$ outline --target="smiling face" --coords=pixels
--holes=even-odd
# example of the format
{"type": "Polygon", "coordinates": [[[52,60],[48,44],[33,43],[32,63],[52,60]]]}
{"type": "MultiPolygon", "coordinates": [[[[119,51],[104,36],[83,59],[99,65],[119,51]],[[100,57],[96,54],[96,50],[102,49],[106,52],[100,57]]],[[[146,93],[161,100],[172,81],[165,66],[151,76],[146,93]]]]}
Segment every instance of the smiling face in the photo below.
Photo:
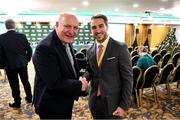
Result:
{"type": "Polygon", "coordinates": [[[94,36],[97,40],[99,42],[103,42],[107,37],[107,33],[108,27],[104,20],[101,18],[94,18],[96,19],[92,19],[90,23],[91,25],[91,31],[94,36]]]}
{"type": "Polygon", "coordinates": [[[76,37],[78,33],[78,29],[79,23],[77,19],[74,15],[70,14],[66,14],[68,13],[64,14],[61,16],[60,16],[59,20],[56,24],[56,32],[58,36],[63,43],[70,43],[74,42],[74,38],[76,37]]]}

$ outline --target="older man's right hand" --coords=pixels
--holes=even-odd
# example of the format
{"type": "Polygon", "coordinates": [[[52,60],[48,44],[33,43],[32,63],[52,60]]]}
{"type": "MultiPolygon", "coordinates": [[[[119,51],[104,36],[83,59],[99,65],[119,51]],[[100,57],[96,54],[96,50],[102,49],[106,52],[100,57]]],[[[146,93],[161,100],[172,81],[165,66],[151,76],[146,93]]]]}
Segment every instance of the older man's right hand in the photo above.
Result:
{"type": "Polygon", "coordinates": [[[81,91],[86,91],[86,90],[88,86],[88,82],[85,77],[81,77],[78,79],[82,82],[82,86],[81,91]]]}

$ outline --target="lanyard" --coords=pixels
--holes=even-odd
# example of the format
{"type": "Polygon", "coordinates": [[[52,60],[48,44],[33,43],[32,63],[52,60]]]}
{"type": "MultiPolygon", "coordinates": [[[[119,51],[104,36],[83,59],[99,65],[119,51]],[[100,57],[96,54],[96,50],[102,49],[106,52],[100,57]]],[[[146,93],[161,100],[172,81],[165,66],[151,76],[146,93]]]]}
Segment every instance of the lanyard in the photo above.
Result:
{"type": "Polygon", "coordinates": [[[107,41],[105,45],[102,53],[99,60],[98,61],[98,67],[99,67],[101,63],[105,53],[107,46],[107,45],[109,41],[110,37],[109,34],[105,41],[107,41]]]}

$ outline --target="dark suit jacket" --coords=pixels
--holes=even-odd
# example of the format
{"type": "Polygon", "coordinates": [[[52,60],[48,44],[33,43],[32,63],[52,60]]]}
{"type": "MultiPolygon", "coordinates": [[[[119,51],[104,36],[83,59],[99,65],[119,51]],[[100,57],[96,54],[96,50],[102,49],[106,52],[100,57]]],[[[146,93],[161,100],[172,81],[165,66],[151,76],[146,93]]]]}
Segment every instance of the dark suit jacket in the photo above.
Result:
{"type": "Polygon", "coordinates": [[[19,33],[13,30],[11,30],[5,33],[0,35],[0,44],[3,49],[3,53],[2,53],[5,57],[3,58],[5,62],[5,67],[6,65],[7,69],[16,69],[27,66],[28,61],[32,60],[31,59],[32,54],[32,50],[25,35],[21,33],[19,33]]]}
{"type": "MultiPolygon", "coordinates": [[[[69,116],[72,112],[72,107],[75,99],[77,100],[79,95],[82,95],[81,88],[82,84],[78,79],[78,75],[76,78],[74,72],[66,52],[65,49],[64,45],[62,44],[55,31],[52,31],[46,38],[41,41],[37,47],[33,56],[33,61],[35,68],[36,74],[35,78],[34,95],[34,102],[36,113],[41,114],[51,114],[56,115],[56,114],[60,115],[69,114],[69,116]]],[[[74,60],[74,62],[77,75],[79,74],[79,70],[77,64],[78,63],[74,60]]],[[[72,48],[70,45],[70,47],[72,53],[72,48]]]]}
{"type": "Polygon", "coordinates": [[[93,109],[94,102],[95,102],[97,87],[97,83],[99,80],[100,89],[102,97],[106,99],[107,101],[109,114],[112,115],[113,111],[115,111],[118,106],[119,106],[125,110],[127,110],[129,107],[130,102],[130,98],[132,94],[133,78],[132,68],[130,58],[130,56],[126,45],[122,43],[120,43],[110,38],[109,42],[107,46],[105,54],[100,67],[98,69],[96,54],[96,44],[94,43],[90,48],[87,53],[88,62],[88,66],[87,71],[84,76],[89,79],[93,79],[91,81],[91,89],[89,99],[89,105],[90,109],[93,109]]]}

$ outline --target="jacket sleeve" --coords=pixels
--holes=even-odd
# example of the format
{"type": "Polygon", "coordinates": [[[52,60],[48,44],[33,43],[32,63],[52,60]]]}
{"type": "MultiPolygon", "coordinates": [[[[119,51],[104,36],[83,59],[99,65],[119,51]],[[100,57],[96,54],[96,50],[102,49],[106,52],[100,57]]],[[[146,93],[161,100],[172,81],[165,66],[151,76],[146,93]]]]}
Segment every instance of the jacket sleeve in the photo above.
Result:
{"type": "Polygon", "coordinates": [[[5,57],[4,52],[3,50],[3,48],[0,43],[0,69],[4,69],[5,65],[5,59],[4,61],[5,57]]]}
{"type": "Polygon", "coordinates": [[[31,59],[32,55],[32,49],[29,42],[28,41],[25,35],[24,35],[26,42],[26,56],[28,63],[31,59]]]}
{"type": "Polygon", "coordinates": [[[126,45],[124,43],[120,49],[121,52],[120,53],[119,61],[120,69],[120,73],[123,81],[122,82],[122,100],[120,102],[119,106],[125,110],[129,110],[128,109],[130,106],[132,94],[133,84],[133,74],[132,67],[130,59],[130,56],[126,45]]]}

